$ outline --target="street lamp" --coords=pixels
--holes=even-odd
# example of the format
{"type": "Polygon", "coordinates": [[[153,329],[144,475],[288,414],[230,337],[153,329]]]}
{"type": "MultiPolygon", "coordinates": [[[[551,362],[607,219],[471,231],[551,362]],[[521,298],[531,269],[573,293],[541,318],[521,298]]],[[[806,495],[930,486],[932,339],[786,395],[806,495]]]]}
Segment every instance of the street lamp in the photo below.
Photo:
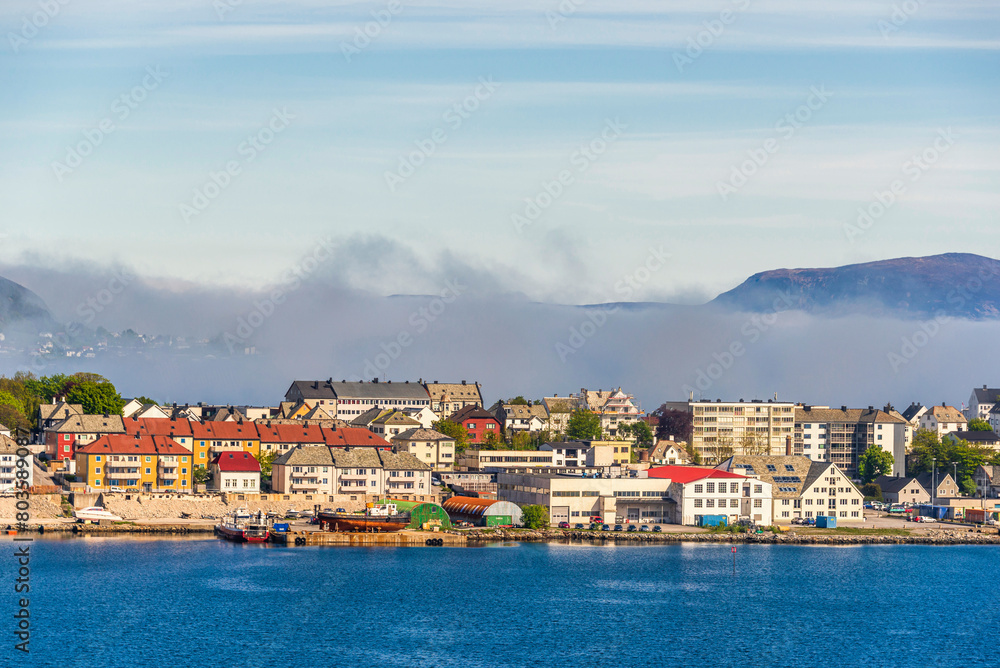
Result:
{"type": "Polygon", "coordinates": [[[953,479],[957,488],[959,488],[957,476],[957,462],[952,462],[953,468],[953,479]]]}
{"type": "Polygon", "coordinates": [[[933,506],[935,505],[936,495],[936,488],[935,484],[936,474],[936,456],[932,460],[932,483],[931,498],[932,514],[933,512],[933,506]]]}

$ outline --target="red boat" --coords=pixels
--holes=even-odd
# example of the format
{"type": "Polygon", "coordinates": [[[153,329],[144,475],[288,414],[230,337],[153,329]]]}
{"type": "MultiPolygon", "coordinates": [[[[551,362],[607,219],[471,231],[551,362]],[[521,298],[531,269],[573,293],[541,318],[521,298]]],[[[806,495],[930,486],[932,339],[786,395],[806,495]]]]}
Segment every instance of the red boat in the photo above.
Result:
{"type": "Polygon", "coordinates": [[[241,542],[262,543],[268,540],[270,532],[270,526],[266,518],[261,512],[254,516],[249,514],[242,508],[226,516],[220,524],[215,527],[218,534],[227,539],[241,542]]]}
{"type": "Polygon", "coordinates": [[[389,503],[382,506],[375,506],[371,503],[364,513],[356,513],[320,512],[317,517],[321,529],[339,532],[394,532],[406,528],[410,522],[410,514],[397,512],[397,505],[389,503]]]}

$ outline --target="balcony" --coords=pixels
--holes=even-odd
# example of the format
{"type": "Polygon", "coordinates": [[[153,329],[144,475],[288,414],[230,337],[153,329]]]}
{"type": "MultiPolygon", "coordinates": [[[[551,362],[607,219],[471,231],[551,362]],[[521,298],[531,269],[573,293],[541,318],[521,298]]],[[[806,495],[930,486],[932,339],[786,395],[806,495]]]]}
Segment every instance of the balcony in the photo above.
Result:
{"type": "Polygon", "coordinates": [[[158,477],[163,480],[173,481],[178,479],[177,467],[167,468],[162,468],[158,467],[158,477]]]}

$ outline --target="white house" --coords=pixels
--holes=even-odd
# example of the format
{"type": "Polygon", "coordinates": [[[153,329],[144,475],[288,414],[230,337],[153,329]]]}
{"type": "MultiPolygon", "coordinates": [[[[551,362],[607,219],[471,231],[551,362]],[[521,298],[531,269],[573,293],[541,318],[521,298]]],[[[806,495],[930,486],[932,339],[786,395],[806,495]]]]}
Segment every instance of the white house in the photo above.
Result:
{"type": "Polygon", "coordinates": [[[965,416],[969,420],[976,418],[988,420],[991,412],[996,405],[1000,405],[1000,388],[988,388],[986,384],[981,387],[973,389],[970,399],[968,407],[965,412],[965,416]]]}
{"type": "Polygon", "coordinates": [[[244,451],[223,451],[212,460],[210,468],[215,489],[222,492],[235,492],[258,493],[260,489],[261,468],[259,463],[251,453],[244,451]]]}
{"type": "Polygon", "coordinates": [[[671,480],[669,495],[675,501],[672,522],[691,526],[697,523],[697,517],[703,515],[725,515],[728,523],[732,524],[742,518],[749,518],[758,524],[769,525],[773,522],[772,507],[772,485],[768,482],[723,470],[689,466],[664,466],[648,469],[649,478],[667,478],[671,480]]]}
{"type": "Polygon", "coordinates": [[[919,428],[935,432],[940,438],[951,432],[966,430],[968,421],[964,415],[954,407],[942,404],[931,408],[919,418],[919,428]]]}
{"type": "Polygon", "coordinates": [[[27,471],[27,477],[20,478],[30,487],[33,483],[34,458],[30,454],[25,458],[25,465],[18,467],[18,444],[7,435],[0,435],[0,491],[8,491],[16,489],[18,481],[17,472],[21,470],[27,471]]]}

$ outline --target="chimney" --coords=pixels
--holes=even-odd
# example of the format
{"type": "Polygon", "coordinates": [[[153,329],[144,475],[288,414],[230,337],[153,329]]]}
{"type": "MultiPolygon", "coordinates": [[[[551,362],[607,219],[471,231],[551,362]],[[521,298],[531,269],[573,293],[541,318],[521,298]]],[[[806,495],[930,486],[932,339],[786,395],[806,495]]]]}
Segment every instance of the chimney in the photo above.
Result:
{"type": "Polygon", "coordinates": [[[785,454],[787,456],[792,456],[793,452],[792,447],[792,440],[790,435],[786,435],[785,454]]]}
{"type": "Polygon", "coordinates": [[[846,404],[841,406],[841,411],[844,412],[848,411],[847,410],[846,404]]]}

